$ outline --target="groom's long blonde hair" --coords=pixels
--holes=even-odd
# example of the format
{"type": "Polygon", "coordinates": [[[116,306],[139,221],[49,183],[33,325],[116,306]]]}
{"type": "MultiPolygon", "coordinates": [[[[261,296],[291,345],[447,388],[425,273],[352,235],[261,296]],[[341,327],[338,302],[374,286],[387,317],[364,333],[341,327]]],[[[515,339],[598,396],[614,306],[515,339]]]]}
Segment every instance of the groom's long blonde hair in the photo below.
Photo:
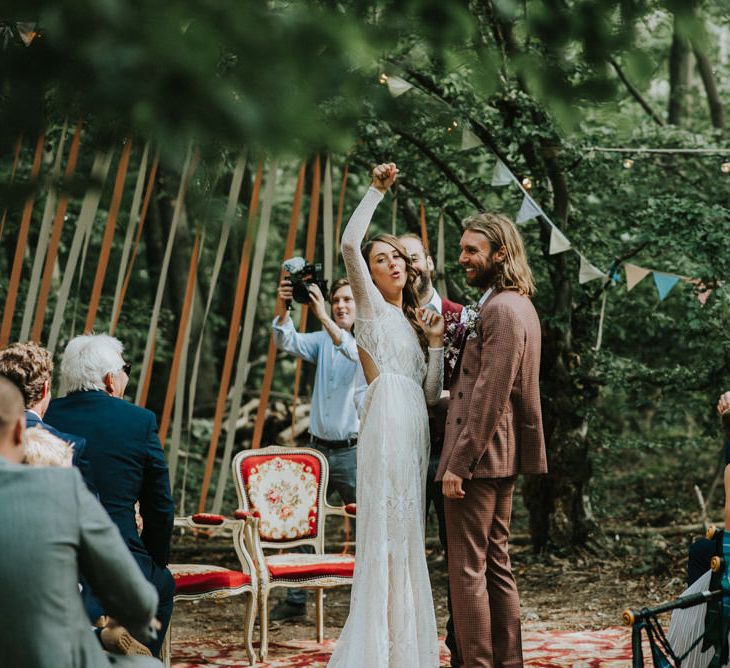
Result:
{"type": "Polygon", "coordinates": [[[531,270],[529,266],[522,236],[514,223],[504,215],[495,213],[480,212],[472,215],[463,220],[461,229],[474,231],[484,234],[489,242],[493,253],[504,246],[506,253],[505,260],[499,266],[499,271],[493,286],[497,291],[504,290],[514,290],[531,298],[535,293],[536,288],[531,270]]]}

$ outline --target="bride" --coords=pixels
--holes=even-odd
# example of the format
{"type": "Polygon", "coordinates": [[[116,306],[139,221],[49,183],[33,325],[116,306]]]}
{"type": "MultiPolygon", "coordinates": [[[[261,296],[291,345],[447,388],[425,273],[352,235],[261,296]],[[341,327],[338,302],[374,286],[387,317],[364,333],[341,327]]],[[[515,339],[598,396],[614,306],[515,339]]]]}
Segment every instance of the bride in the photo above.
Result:
{"type": "Polygon", "coordinates": [[[435,312],[419,308],[413,284],[415,273],[408,254],[395,236],[377,235],[360,248],[374,210],[398,175],[395,163],[388,163],[374,168],[372,185],[350,219],[342,238],[342,252],[357,308],[356,339],[368,387],[363,404],[358,445],[356,562],[349,615],[328,666],[347,668],[431,668],[439,666],[437,631],[424,547],[425,523],[424,492],[430,445],[426,404],[437,404],[441,392],[443,371],[443,318],[435,312]]]}

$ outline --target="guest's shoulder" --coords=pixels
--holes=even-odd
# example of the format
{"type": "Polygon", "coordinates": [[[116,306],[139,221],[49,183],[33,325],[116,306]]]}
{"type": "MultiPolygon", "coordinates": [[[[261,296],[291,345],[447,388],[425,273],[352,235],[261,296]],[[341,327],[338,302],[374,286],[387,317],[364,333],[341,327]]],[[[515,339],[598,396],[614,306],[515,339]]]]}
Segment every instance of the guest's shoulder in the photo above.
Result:
{"type": "Polygon", "coordinates": [[[113,409],[119,413],[127,416],[131,419],[142,420],[146,422],[155,419],[155,414],[148,409],[144,408],[124,399],[113,397],[109,397],[110,401],[115,402],[112,404],[113,409]]]}

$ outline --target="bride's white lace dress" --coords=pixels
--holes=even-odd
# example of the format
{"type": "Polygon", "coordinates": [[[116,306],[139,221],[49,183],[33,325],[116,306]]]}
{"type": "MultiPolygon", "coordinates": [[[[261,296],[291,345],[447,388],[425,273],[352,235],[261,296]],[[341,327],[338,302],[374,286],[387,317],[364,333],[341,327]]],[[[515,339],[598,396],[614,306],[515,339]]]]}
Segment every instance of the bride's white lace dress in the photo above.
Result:
{"type": "Polygon", "coordinates": [[[342,238],[342,252],[357,306],[356,341],[378,367],[379,375],[369,386],[363,402],[357,459],[357,527],[355,568],[349,615],[329,664],[340,668],[430,668],[439,666],[437,630],[424,546],[425,481],[430,448],[426,402],[437,403],[441,391],[443,372],[443,349],[429,349],[429,361],[427,365],[417,336],[401,309],[387,303],[372,282],[360,246],[373,213],[383,196],[372,187],[365,196],[348,223],[342,238]]]}

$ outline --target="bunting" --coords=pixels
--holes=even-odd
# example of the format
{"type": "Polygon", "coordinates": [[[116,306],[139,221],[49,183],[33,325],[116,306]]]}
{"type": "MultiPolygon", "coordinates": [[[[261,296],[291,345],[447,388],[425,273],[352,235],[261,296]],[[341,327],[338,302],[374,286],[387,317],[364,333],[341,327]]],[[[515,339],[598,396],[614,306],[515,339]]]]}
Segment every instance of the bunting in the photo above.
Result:
{"type": "Polygon", "coordinates": [[[627,288],[628,291],[632,290],[637,284],[651,272],[650,270],[628,263],[624,263],[624,269],[626,274],[627,288]]]}
{"type": "Polygon", "coordinates": [[[470,128],[466,122],[463,125],[462,135],[461,150],[469,150],[478,147],[483,146],[483,142],[481,140],[470,128]]]}
{"type": "Polygon", "coordinates": [[[385,78],[385,82],[390,93],[394,97],[398,97],[413,88],[413,85],[398,76],[392,75],[383,75],[385,78]]]}
{"type": "Polygon", "coordinates": [[[653,272],[653,277],[658,293],[660,301],[663,301],[669,293],[679,281],[680,277],[675,275],[658,272],[653,272]]]}
{"type": "Polygon", "coordinates": [[[522,202],[519,212],[517,214],[515,221],[518,225],[523,224],[541,215],[541,210],[529,195],[525,195],[522,202]]]}
{"type": "Polygon", "coordinates": [[[609,277],[606,273],[597,268],[592,264],[582,255],[580,255],[579,282],[581,284],[598,279],[608,279],[609,277]]]}
{"type": "Polygon", "coordinates": [[[516,181],[510,171],[500,159],[497,159],[492,176],[491,185],[497,187],[505,186],[510,184],[514,180],[516,181]]]}
{"type": "Polygon", "coordinates": [[[549,255],[558,254],[566,251],[571,248],[571,243],[557,227],[553,226],[552,225],[549,249],[549,255]]]}

